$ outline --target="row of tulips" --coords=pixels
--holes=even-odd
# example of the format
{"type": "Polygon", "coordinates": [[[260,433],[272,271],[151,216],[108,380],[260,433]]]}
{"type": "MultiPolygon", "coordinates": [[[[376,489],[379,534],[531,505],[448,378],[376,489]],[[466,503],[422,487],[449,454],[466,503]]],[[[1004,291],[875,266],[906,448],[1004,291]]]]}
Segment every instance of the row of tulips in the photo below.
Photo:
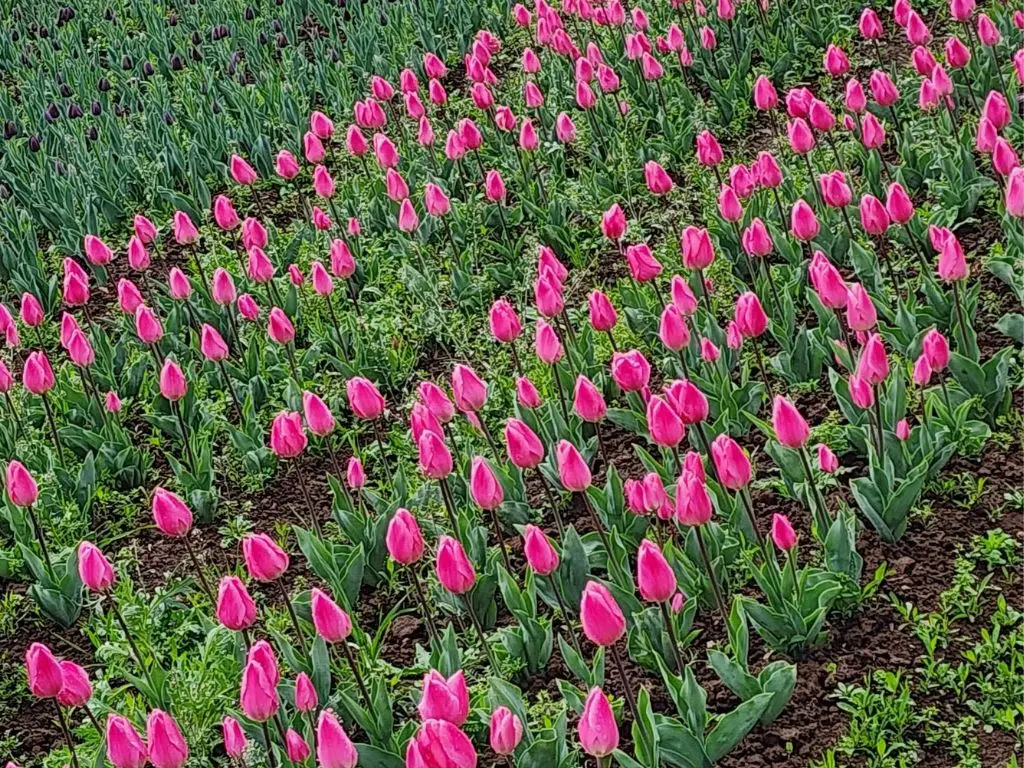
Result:
{"type": "MultiPolygon", "coordinates": [[[[139,215],[126,252],[141,285],[122,277],[115,292],[125,320],[90,317],[92,279],[106,280],[115,251],[90,234],[82,247],[92,273],[71,257],[63,263],[63,301],[86,319],[63,313],[58,340],[87,395],[82,414],[54,408],[57,377],[42,348],[24,359],[21,391],[6,368],[0,378],[13,414],[41,404],[57,464],[65,469],[66,420],[116,442],[120,360],[133,348],[140,373],[132,399],[155,398],[159,426],[178,444],[169,451],[176,482],[194,506],[215,496],[209,444],[216,431],[194,399],[198,371],[215,369],[201,384],[225,392],[235,411],[226,428],[237,446],[252,425],[275,458],[292,461],[310,518],[292,530],[316,577],[331,588],[291,595],[283,578],[291,559],[279,541],[262,532],[242,539],[242,558],[251,582],[275,586],[289,616],[290,636],[261,631],[256,604],[237,575],[212,579],[188,543],[194,514],[184,499],[161,487],[152,492],[153,521],[164,534],[180,539],[212,615],[239,638],[239,707],[223,719],[224,749],[240,764],[256,761],[352,765],[476,766],[479,747],[467,734],[469,699],[455,626],[467,618],[489,671],[489,747],[520,765],[557,764],[564,755],[565,716],[553,728],[530,722],[521,693],[502,679],[507,659],[535,674],[553,654],[554,623],[537,610],[538,593],[561,627],[558,649],[580,683],[558,686],[578,720],[579,745],[601,763],[703,765],[716,761],[757,724],[776,717],[795,685],[795,667],[779,666],[779,685],[747,694],[731,713],[696,711],[690,644],[695,614],[729,630],[731,656],[711,659],[749,674],[742,635],[750,623],[771,648],[793,656],[823,641],[829,609],[856,594],[860,571],[854,515],[831,507],[825,492],[840,460],[825,443],[810,458],[811,426],[779,386],[801,380],[794,337],[811,338],[842,410],[848,442],[867,457],[868,475],[850,483],[858,512],[887,539],[898,539],[925,481],[939,471],[961,436],[980,434],[1008,401],[1006,354],[982,362],[971,323],[978,297],[953,220],[924,225],[905,187],[910,161],[893,168],[882,154],[886,130],[853,81],[846,88],[844,137],[828,105],[803,88],[787,96],[789,157],[764,151],[753,165],[724,169],[725,151],[709,129],[695,135],[696,158],[719,187],[716,219],[674,231],[684,272],[666,281],[654,246],[626,237],[642,225],[616,202],[601,217],[600,232],[626,265],[629,281],[574,306],[573,276],[549,245],[539,248],[532,306],[520,310],[535,326],[533,358],[521,353],[524,322],[511,301],[500,298],[487,313],[491,334],[509,353],[516,378],[488,383],[466,363],[455,364],[448,387],[423,380],[406,415],[424,484],[410,504],[400,456],[390,456],[389,421],[399,408],[358,367],[369,302],[362,256],[395,239],[425,277],[442,273],[444,251],[460,256],[449,220],[474,215],[473,176],[511,254],[521,217],[510,215],[536,178],[538,201],[548,197],[552,179],[531,155],[537,126],[493,101],[499,80],[489,66],[502,41],[482,31],[466,59],[471,101],[493,130],[482,131],[472,117],[450,122],[442,61],[424,56],[435,120],[450,123],[444,174],[437,167],[431,126],[411,69],[398,78],[408,118],[420,127],[412,139],[395,111],[396,90],[379,76],[356,108],[339,158],[330,117],[314,112],[303,145],[310,176],[287,150],[277,155],[276,174],[292,184],[331,263],[308,266],[314,297],[299,264],[287,263],[290,286],[282,297],[266,214],[241,219],[227,193],[213,202],[214,238],[236,251],[242,274],[211,266],[200,225],[179,209],[165,234],[139,215]],[[368,663],[368,632],[351,618],[361,580],[371,582],[384,553],[407,574],[425,626],[430,664],[418,707],[421,723],[395,729],[387,685],[368,663]],[[823,548],[823,565],[798,566],[796,530],[781,514],[765,521],[753,501],[753,463],[740,444],[751,428],[762,430],[788,492],[812,513],[807,534],[823,548]],[[356,559],[342,558],[335,528],[325,527],[299,458],[309,450],[308,429],[329,453],[334,522],[356,559]],[[900,283],[901,265],[881,267],[885,246],[866,248],[848,215],[857,186],[861,227],[869,238],[901,239],[923,262],[916,289],[900,283]],[[621,647],[664,681],[681,717],[652,712],[649,691],[629,677],[621,647]],[[319,375],[318,349],[341,355],[349,416],[335,416],[319,375]],[[189,250],[196,278],[174,266],[164,287],[151,277],[171,241],[189,250]],[[348,186],[367,183],[399,233],[364,208],[366,190],[339,210],[337,176],[348,186]],[[484,145],[489,160],[515,154],[523,176],[522,194],[510,194],[501,170],[483,165],[484,145]],[[618,468],[630,466],[611,441],[634,437],[644,476],[622,480],[618,468]],[[344,428],[366,436],[343,471],[331,436],[344,428]],[[757,583],[759,597],[739,596],[728,571],[741,562],[757,583]],[[820,323],[815,338],[795,325],[800,294],[820,323]],[[520,532],[528,570],[519,574],[507,549],[511,531],[520,532]],[[816,176],[811,156],[821,139],[837,164],[816,176]],[[516,626],[493,634],[498,591],[516,626]],[[621,752],[618,720],[629,724],[635,758],[621,752]],[[409,195],[420,183],[429,222],[422,222],[409,195]],[[618,695],[608,699],[604,656],[611,658],[618,695]],[[514,399],[513,413],[504,412],[499,446],[495,405],[514,399]],[[347,281],[348,302],[333,304],[334,279],[347,281]],[[419,564],[430,546],[434,578],[423,579],[419,564]],[[266,301],[266,339],[238,321],[261,322],[266,301]],[[601,334],[613,352],[605,363],[596,355],[601,334]],[[363,159],[372,148],[382,174],[372,174],[363,159]],[[365,734],[367,744],[352,745],[345,728],[365,734]],[[518,144],[502,138],[521,121],[518,144]],[[908,408],[907,381],[921,391],[908,408]],[[355,593],[345,587],[358,561],[355,593]],[[881,159],[873,178],[870,151],[881,159]]],[[[620,90],[616,66],[639,60],[641,77],[630,97],[673,130],[666,89],[678,99],[689,79],[662,90],[666,74],[644,34],[650,22],[639,7],[629,14],[634,30],[615,54],[608,48],[626,22],[626,8],[614,0],[599,9],[582,2],[512,11],[549,60],[523,52],[524,101],[559,144],[581,141],[570,114],[546,111],[539,85],[549,68],[570,70],[596,155],[609,154],[594,78],[604,94],[620,90]],[[583,47],[577,20],[604,40],[583,47]]],[[[41,606],[81,601],[82,583],[115,616],[133,653],[133,684],[151,707],[144,741],[128,720],[110,711],[105,729],[106,757],[113,765],[179,768],[189,757],[157,648],[139,649],[112,593],[116,570],[99,549],[83,541],[62,565],[49,552],[34,478],[21,462],[8,463],[7,498],[30,519],[20,544],[38,582],[41,606]]],[[[32,693],[56,700],[59,719],[90,701],[88,678],[37,643],[25,658],[32,693]]],[[[1006,180],[1006,213],[1021,178],[1000,134],[1015,120],[1001,86],[983,99],[977,136],[992,131],[993,166],[1006,180]]],[[[649,208],[679,195],[672,174],[652,159],[643,167],[649,208]]],[[[876,70],[869,83],[875,108],[887,109],[906,149],[893,80],[876,70]]],[[[930,42],[919,13],[900,0],[893,14],[915,46],[930,42]]],[[[47,330],[43,298],[26,292],[18,319],[26,329],[47,330]]],[[[686,31],[668,29],[665,44],[685,69],[691,7],[679,6],[686,31]]],[[[756,80],[752,99],[775,126],[778,97],[767,79],[756,80]]],[[[256,190],[263,182],[255,168],[236,154],[228,163],[233,182],[256,190]]],[[[833,47],[825,52],[825,71],[843,77],[845,54],[833,47]]],[[[5,308],[2,328],[11,347],[20,344],[18,323],[5,308]]],[[[879,19],[865,13],[860,33],[871,41],[884,34],[879,19]]],[[[998,67],[995,38],[980,15],[976,26],[998,67]]],[[[947,92],[951,82],[934,63],[928,83],[947,92]]],[[[718,14],[732,36],[734,10],[720,4],[718,14]]],[[[716,48],[708,26],[696,33],[705,51],[716,48]]],[[[766,34],[759,5],[750,27],[766,34]]],[[[64,727],[73,763],[78,764],[73,735],[64,727]]],[[[523,206],[538,225],[549,214],[523,206]]]]}

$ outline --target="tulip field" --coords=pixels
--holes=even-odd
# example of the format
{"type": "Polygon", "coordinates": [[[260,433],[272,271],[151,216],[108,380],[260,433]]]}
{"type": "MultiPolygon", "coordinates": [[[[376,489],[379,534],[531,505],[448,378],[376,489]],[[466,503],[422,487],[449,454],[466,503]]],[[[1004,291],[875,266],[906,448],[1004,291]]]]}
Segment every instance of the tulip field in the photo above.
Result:
{"type": "Polygon", "coordinates": [[[1024,6],[1017,0],[896,0],[890,5],[837,0],[230,0],[152,2],[0,3],[0,595],[0,762],[10,768],[283,768],[596,768],[924,767],[1016,768],[1024,763],[1024,165],[1024,6]]]}

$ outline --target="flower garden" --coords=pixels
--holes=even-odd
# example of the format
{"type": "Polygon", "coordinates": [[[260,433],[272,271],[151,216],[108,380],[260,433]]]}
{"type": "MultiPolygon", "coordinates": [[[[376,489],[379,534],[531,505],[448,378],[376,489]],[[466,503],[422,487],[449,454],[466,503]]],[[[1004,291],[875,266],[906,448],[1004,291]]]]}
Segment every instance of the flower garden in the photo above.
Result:
{"type": "Polygon", "coordinates": [[[0,510],[0,758],[11,768],[53,767],[598,768],[1013,766],[1024,760],[1024,462],[1024,313],[1024,8],[1008,2],[897,0],[890,8],[830,0],[565,0],[516,5],[506,0],[270,0],[42,3],[4,7],[0,44],[0,393],[3,500],[0,510]]]}

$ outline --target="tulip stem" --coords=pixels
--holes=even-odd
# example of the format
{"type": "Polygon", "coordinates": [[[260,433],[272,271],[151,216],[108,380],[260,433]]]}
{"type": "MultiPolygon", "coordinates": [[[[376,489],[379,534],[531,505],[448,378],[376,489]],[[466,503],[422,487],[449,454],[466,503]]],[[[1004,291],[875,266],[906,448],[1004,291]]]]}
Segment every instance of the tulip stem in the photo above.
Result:
{"type": "Polygon", "coordinates": [[[954,303],[960,334],[960,340],[963,347],[961,353],[966,357],[971,357],[968,347],[967,334],[967,326],[963,312],[959,288],[958,281],[952,281],[952,291],[954,299],[954,303]]]}
{"type": "Polygon", "coordinates": [[[796,553],[796,545],[790,547],[787,553],[787,558],[792,572],[797,608],[801,603],[801,594],[799,574],[797,566],[796,553]]]}
{"type": "Polygon", "coordinates": [[[373,428],[380,453],[380,456],[386,475],[385,481],[391,479],[391,472],[389,463],[386,456],[383,438],[378,424],[376,420],[373,420],[373,428]]]}
{"type": "Polygon", "coordinates": [[[746,487],[739,489],[739,495],[755,535],[755,539],[759,544],[763,543],[764,539],[762,535],[757,521],[748,489],[746,487]]]}
{"type": "Polygon", "coordinates": [[[347,662],[351,670],[364,705],[369,712],[372,707],[372,701],[366,687],[354,656],[346,641],[342,640],[340,645],[347,662]]]}
{"type": "Polygon", "coordinates": [[[672,653],[676,666],[676,672],[681,673],[683,669],[683,664],[681,655],[679,650],[677,637],[671,615],[668,603],[663,601],[660,606],[667,632],[669,636],[672,653]]]}
{"type": "Polygon", "coordinates": [[[90,722],[97,731],[102,739],[104,736],[105,732],[103,727],[88,707],[87,705],[83,705],[82,708],[86,716],[90,722]]]}
{"type": "Polygon", "coordinates": [[[58,463],[62,468],[64,465],[64,455],[63,446],[60,440],[53,412],[51,408],[47,395],[44,391],[41,396],[46,417],[50,427],[51,435],[58,453],[58,463]]]}
{"type": "Polygon", "coordinates": [[[555,576],[552,574],[548,576],[559,607],[560,612],[568,634],[575,650],[580,657],[583,658],[583,652],[575,631],[573,629],[570,616],[561,589],[555,576]]]}
{"type": "Polygon", "coordinates": [[[817,508],[818,512],[815,516],[817,524],[822,527],[820,534],[822,541],[827,533],[832,517],[829,513],[823,496],[815,481],[810,461],[805,447],[802,445],[798,451],[805,474],[815,502],[813,506],[817,508]]]}
{"type": "Polygon", "coordinates": [[[276,581],[291,622],[296,633],[301,648],[304,654],[306,653],[305,642],[305,637],[300,625],[289,595],[282,580],[279,577],[276,581]]]}
{"type": "Polygon", "coordinates": [[[703,271],[702,269],[697,269],[697,272],[700,289],[707,313],[714,318],[714,314],[711,306],[710,299],[705,282],[703,271]]]}
{"type": "Polygon", "coordinates": [[[496,443],[492,434],[487,426],[481,411],[476,411],[476,416],[480,424],[481,430],[484,435],[493,456],[496,461],[501,461],[501,456],[496,443]]]}
{"type": "Polygon", "coordinates": [[[845,343],[847,355],[850,362],[850,370],[853,371],[853,343],[845,324],[844,324],[842,316],[837,308],[833,308],[837,323],[840,329],[844,343],[845,343]]]}
{"type": "Polygon", "coordinates": [[[699,440],[707,458],[707,466],[713,479],[717,482],[720,482],[718,475],[717,468],[712,456],[711,447],[705,430],[701,421],[699,421],[694,424],[695,425],[699,440]]]}
{"type": "Polygon", "coordinates": [[[613,661],[616,667],[623,686],[624,697],[634,722],[639,723],[639,719],[635,701],[630,686],[630,680],[626,673],[624,665],[616,644],[612,643],[609,647],[613,661]]]}
{"type": "Polygon", "coordinates": [[[343,338],[339,321],[333,305],[332,297],[328,294],[325,298],[325,302],[327,306],[335,331],[344,362],[348,363],[348,352],[343,338]]]}
{"type": "Polygon", "coordinates": [[[612,556],[610,545],[604,526],[597,514],[590,500],[586,491],[581,491],[580,494],[583,498],[586,509],[604,547],[609,558],[612,556]]]}
{"type": "Polygon", "coordinates": [[[548,503],[552,509],[560,541],[564,534],[564,527],[557,501],[552,492],[552,491],[540,470],[535,467],[534,470],[537,475],[539,482],[545,493],[548,503]]]}
{"type": "Polygon", "coordinates": [[[513,340],[509,345],[511,352],[511,356],[516,370],[520,377],[525,376],[517,350],[515,340],[513,340]]]}
{"type": "Polygon", "coordinates": [[[170,402],[171,409],[177,419],[183,443],[184,443],[191,470],[195,473],[198,469],[196,460],[189,438],[189,434],[179,402],[175,400],[170,402]]]}
{"type": "Polygon", "coordinates": [[[439,483],[443,500],[447,511],[453,534],[455,534],[456,538],[460,538],[457,518],[454,501],[451,491],[446,478],[439,478],[439,483]]]}
{"type": "Polygon", "coordinates": [[[510,559],[506,547],[504,537],[501,530],[501,524],[497,514],[496,509],[492,508],[489,511],[495,534],[498,541],[504,567],[511,577],[513,573],[510,559]]]}
{"type": "Polygon", "coordinates": [[[191,251],[196,268],[201,280],[201,282],[204,287],[208,285],[208,284],[195,241],[191,242],[191,251]]]}
{"type": "Polygon", "coordinates": [[[567,428],[569,425],[569,417],[565,394],[560,379],[558,371],[557,363],[553,363],[551,367],[552,373],[552,377],[554,381],[559,398],[562,414],[567,428]]]}
{"type": "Polygon", "coordinates": [[[939,375],[939,381],[946,407],[949,412],[952,413],[952,409],[947,386],[946,383],[945,376],[939,375]]]}
{"type": "Polygon", "coordinates": [[[286,352],[292,377],[298,387],[301,389],[301,384],[298,377],[297,367],[294,352],[292,348],[292,341],[284,345],[286,352]]]}
{"type": "Polygon", "coordinates": [[[474,610],[468,595],[463,594],[462,597],[468,613],[485,651],[492,670],[495,675],[499,675],[499,670],[498,665],[491,649],[486,639],[483,628],[474,610]]]}
{"type": "Polygon", "coordinates": [[[767,370],[765,366],[761,350],[756,338],[752,336],[751,340],[756,356],[758,366],[770,400],[774,400],[774,395],[773,390],[767,375],[767,370]]]}
{"type": "Polygon", "coordinates": [[[877,428],[878,448],[879,461],[881,461],[884,453],[884,426],[880,396],[880,393],[877,385],[873,385],[874,395],[874,408],[876,419],[877,428]]]}
{"type": "Polygon", "coordinates": [[[702,531],[702,526],[699,525],[694,527],[700,554],[704,564],[711,585],[714,598],[717,608],[724,622],[724,626],[728,627],[728,615],[717,579],[707,550],[702,531]]]}
{"type": "Polygon", "coordinates": [[[280,765],[280,764],[273,750],[269,728],[265,720],[261,724],[268,759],[271,765],[275,768],[280,765]]]}
{"type": "Polygon", "coordinates": [[[607,469],[612,466],[610,462],[601,431],[600,423],[595,421],[594,425],[600,453],[607,469]]]}
{"type": "Polygon", "coordinates": [[[58,720],[64,737],[67,743],[71,757],[71,763],[74,768],[79,768],[79,764],[72,736],[67,723],[64,712],[56,698],[53,698],[54,704],[57,711],[58,720]]]}
{"type": "Polygon", "coordinates": [[[201,586],[212,605],[216,605],[216,598],[215,593],[211,587],[203,572],[200,564],[188,539],[187,532],[182,538],[183,545],[192,563],[201,586]]]}
{"type": "Polygon", "coordinates": [[[56,583],[56,580],[42,528],[35,513],[33,505],[28,505],[27,509],[32,525],[35,534],[40,547],[44,565],[50,578],[56,583]]]}
{"type": "Polygon", "coordinates": [[[239,421],[240,426],[243,420],[243,409],[241,404],[234,389],[233,383],[229,375],[223,360],[218,360],[217,362],[226,387],[233,402],[239,421]]]}
{"type": "Polygon", "coordinates": [[[143,662],[143,657],[123,616],[117,606],[115,598],[112,594],[110,597],[110,608],[123,632],[131,650],[136,663],[142,672],[154,694],[159,693],[153,684],[148,667],[143,662]]]}
{"type": "Polygon", "coordinates": [[[9,392],[4,392],[4,396],[11,414],[15,421],[18,433],[23,437],[25,433],[24,426],[20,416],[17,411],[9,392]]]}
{"type": "Polygon", "coordinates": [[[432,645],[438,644],[439,640],[439,635],[420,579],[414,565],[410,565],[409,569],[411,573],[413,585],[421,604],[428,633],[432,645]]]}
{"type": "Polygon", "coordinates": [[[312,525],[318,536],[323,538],[323,532],[314,506],[307,487],[305,477],[300,466],[296,463],[295,469],[301,491],[308,509],[310,513],[312,525]]]}

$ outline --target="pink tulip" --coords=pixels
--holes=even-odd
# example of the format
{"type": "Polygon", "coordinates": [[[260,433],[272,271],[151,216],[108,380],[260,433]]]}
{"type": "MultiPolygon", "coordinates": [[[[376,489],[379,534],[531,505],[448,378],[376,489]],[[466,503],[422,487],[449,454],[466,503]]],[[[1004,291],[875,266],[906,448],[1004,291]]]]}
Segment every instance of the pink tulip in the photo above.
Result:
{"type": "Polygon", "coordinates": [[[673,382],[666,387],[666,395],[670,403],[685,425],[692,425],[704,421],[709,415],[709,405],[706,397],[694,383],[687,379],[681,379],[673,382]]]}
{"type": "Polygon", "coordinates": [[[200,350],[207,359],[216,362],[226,359],[228,354],[227,345],[214,327],[204,323],[202,331],[200,335],[200,350]]]}
{"type": "Polygon", "coordinates": [[[265,722],[273,717],[279,709],[279,700],[276,688],[276,683],[270,680],[268,667],[251,657],[246,663],[243,669],[240,690],[240,708],[248,719],[258,722],[265,722]]]}
{"type": "Polygon", "coordinates": [[[294,155],[290,152],[286,150],[280,150],[275,158],[275,171],[282,179],[289,180],[295,177],[299,173],[300,169],[297,161],[294,155]]]}
{"type": "Polygon", "coordinates": [[[188,385],[182,370],[173,359],[167,358],[164,363],[159,376],[159,388],[162,396],[169,401],[173,402],[181,399],[187,394],[188,385]]]}
{"type": "Polygon", "coordinates": [[[504,491],[498,478],[486,460],[479,456],[472,458],[470,474],[469,488],[472,499],[480,508],[491,510],[499,508],[504,500],[504,491]]]}
{"type": "Polygon", "coordinates": [[[590,470],[577,448],[565,440],[561,440],[558,444],[556,450],[556,459],[560,480],[564,488],[571,492],[584,492],[591,484],[592,478],[590,470]]]}
{"type": "Polygon", "coordinates": [[[519,718],[506,707],[500,706],[492,713],[489,725],[489,742],[492,749],[496,754],[506,756],[512,755],[522,739],[524,730],[523,725],[519,718]]]}
{"type": "Polygon", "coordinates": [[[376,386],[370,381],[362,377],[354,377],[346,382],[346,392],[350,407],[357,418],[370,421],[375,420],[381,416],[384,410],[386,403],[376,386]]]}
{"type": "Polygon", "coordinates": [[[610,332],[617,323],[617,314],[609,298],[602,291],[594,290],[588,297],[589,320],[592,328],[596,331],[603,332],[610,332]]]}
{"type": "Polygon", "coordinates": [[[452,373],[452,385],[455,403],[459,410],[465,412],[476,412],[483,408],[487,399],[487,386],[471,368],[462,364],[456,364],[452,373]]]}
{"type": "Polygon", "coordinates": [[[421,697],[418,706],[418,712],[423,720],[433,719],[446,721],[456,726],[461,726],[467,719],[470,711],[468,686],[463,671],[459,670],[447,679],[433,668],[424,675],[421,697]]]}
{"type": "Polygon", "coordinates": [[[115,577],[112,565],[95,545],[88,541],[82,541],[78,548],[78,569],[81,580],[89,590],[96,592],[104,592],[113,584],[115,577]]]}
{"type": "Polygon", "coordinates": [[[405,197],[400,204],[397,222],[399,230],[407,234],[414,232],[419,228],[419,218],[410,200],[405,197]]]}
{"type": "Polygon", "coordinates": [[[945,282],[956,282],[964,279],[970,274],[963,249],[959,241],[954,235],[950,234],[946,239],[940,251],[937,270],[939,277],[945,282]]]}
{"type": "Polygon", "coordinates": [[[778,549],[787,552],[797,545],[797,536],[790,522],[786,516],[775,513],[772,520],[771,535],[773,542],[778,549]]]}
{"type": "Polygon", "coordinates": [[[600,760],[610,755],[619,747],[619,732],[610,703],[601,688],[595,686],[589,691],[578,727],[580,742],[585,752],[600,760]]]}
{"type": "Polygon", "coordinates": [[[881,337],[878,333],[872,333],[863,347],[856,369],[856,376],[871,385],[881,384],[889,375],[889,364],[881,337]]]}
{"type": "Polygon", "coordinates": [[[756,294],[748,291],[740,295],[737,300],[734,319],[737,329],[745,338],[756,338],[763,334],[767,328],[768,318],[756,294]]]}
{"type": "Polygon", "coordinates": [[[726,434],[722,434],[715,438],[711,446],[711,456],[714,462],[717,476],[720,483],[730,490],[739,490],[745,487],[750,483],[752,476],[752,469],[748,456],[735,440],[726,434]]]}
{"type": "Polygon", "coordinates": [[[5,483],[8,497],[13,504],[18,507],[28,507],[33,505],[38,497],[38,487],[34,478],[21,462],[12,459],[7,466],[5,474],[5,483]]]}
{"type": "Polygon", "coordinates": [[[151,244],[156,240],[158,232],[154,224],[148,218],[140,214],[134,216],[133,223],[133,227],[134,235],[144,244],[151,244]]]}
{"type": "Polygon", "coordinates": [[[254,623],[257,615],[257,609],[244,584],[237,576],[224,576],[218,586],[218,592],[215,611],[218,621],[227,628],[236,631],[246,629],[254,623]]]}
{"type": "Polygon", "coordinates": [[[640,545],[637,557],[636,582],[641,596],[645,601],[659,603],[670,601],[676,591],[677,583],[675,574],[658,546],[649,539],[643,539],[640,545]]]}
{"type": "Polygon", "coordinates": [[[182,211],[176,211],[173,216],[173,233],[177,243],[183,245],[189,245],[194,243],[199,237],[198,231],[194,224],[186,213],[182,211]]]}
{"type": "Polygon", "coordinates": [[[243,556],[247,569],[252,577],[258,581],[267,582],[274,581],[287,569],[289,562],[289,556],[266,534],[258,534],[250,534],[243,538],[242,545],[243,556]]]}
{"type": "Polygon", "coordinates": [[[825,307],[833,309],[840,309],[847,306],[847,286],[838,270],[828,259],[822,251],[815,251],[808,272],[813,286],[821,302],[825,307]]]}
{"type": "Polygon", "coordinates": [[[389,523],[385,539],[386,546],[392,559],[403,565],[409,565],[417,561],[422,557],[424,550],[424,542],[416,519],[407,509],[399,508],[389,523]]]}
{"type": "Polygon", "coordinates": [[[847,323],[853,331],[869,331],[877,324],[877,313],[872,300],[863,286],[859,283],[851,283],[848,288],[847,294],[846,317],[847,323]]]}
{"type": "Polygon", "coordinates": [[[615,352],[612,357],[611,366],[612,377],[617,385],[625,392],[638,392],[643,390],[648,384],[650,377],[651,369],[650,364],[639,350],[631,350],[624,352],[615,352]]]}
{"type": "Polygon", "coordinates": [[[646,163],[644,168],[645,180],[648,188],[651,193],[659,196],[668,194],[673,189],[674,185],[671,179],[663,167],[655,161],[651,160],[646,163]]]}
{"type": "Polygon", "coordinates": [[[805,420],[789,399],[777,394],[773,402],[772,423],[778,442],[787,447],[796,449],[802,447],[808,439],[810,430],[805,420]]]}
{"type": "Polygon", "coordinates": [[[524,554],[531,569],[540,576],[548,576],[558,568],[560,562],[558,554],[544,533],[534,525],[528,524],[523,531],[524,547],[524,554]]]}
{"type": "Polygon", "coordinates": [[[154,491],[151,505],[154,521],[160,531],[169,537],[182,537],[187,535],[192,525],[193,519],[192,512],[182,499],[175,494],[161,487],[157,487],[154,491]]]}
{"type": "Polygon", "coordinates": [[[693,473],[685,473],[678,478],[676,486],[675,513],[676,521],[685,526],[697,526],[706,524],[711,518],[713,511],[711,500],[704,480],[699,476],[693,473]]]}
{"type": "Polygon", "coordinates": [[[755,106],[758,110],[765,111],[772,110],[777,106],[779,101],[777,92],[774,86],[768,78],[764,75],[760,75],[756,78],[753,90],[753,99],[755,106]]]}
{"type": "Polygon", "coordinates": [[[624,635],[626,627],[625,620],[621,610],[609,590],[599,582],[591,580],[587,582],[581,597],[580,608],[580,618],[584,633],[592,643],[604,647],[613,645],[624,635]]]}
{"type": "Polygon", "coordinates": [[[60,666],[62,677],[62,687],[57,696],[58,703],[62,706],[71,708],[84,707],[92,697],[92,688],[87,672],[79,665],[71,661],[64,660],[60,662],[60,666]]]}
{"type": "Polygon", "coordinates": [[[798,240],[808,242],[813,240],[819,233],[819,224],[812,208],[803,199],[798,199],[791,209],[791,231],[798,240]]]}
{"type": "Polygon", "coordinates": [[[708,268],[713,261],[715,255],[708,230],[688,225],[683,231],[680,241],[683,265],[690,269],[699,270],[708,268]]]}
{"type": "Polygon", "coordinates": [[[834,473],[838,469],[839,465],[838,459],[829,447],[823,443],[817,445],[817,453],[819,469],[826,474],[834,473]]]}
{"type": "Polygon", "coordinates": [[[113,258],[113,253],[107,244],[94,235],[88,234],[84,237],[83,247],[86,257],[91,264],[101,266],[108,264],[113,258]]]}
{"type": "Polygon", "coordinates": [[[472,588],[476,580],[476,574],[460,542],[452,537],[446,535],[441,537],[438,544],[436,560],[436,573],[440,582],[445,589],[453,594],[463,594],[472,588]]]}
{"type": "Polygon", "coordinates": [[[33,642],[26,652],[25,663],[29,689],[36,698],[57,698],[63,686],[63,675],[60,663],[53,655],[49,648],[41,643],[33,642]]]}
{"type": "Polygon", "coordinates": [[[849,60],[844,51],[834,44],[829,44],[826,50],[823,62],[824,69],[833,77],[842,77],[849,69],[850,65],[849,60]]]}
{"type": "Polygon", "coordinates": [[[452,456],[443,439],[434,432],[428,431],[422,434],[417,442],[419,466],[421,472],[427,477],[433,479],[443,479],[451,473],[453,466],[452,456]]]}
{"type": "Polygon", "coordinates": [[[950,359],[950,351],[948,341],[944,335],[933,327],[925,335],[922,340],[922,354],[927,360],[932,371],[940,372],[946,368],[950,359]]]}
{"type": "Polygon", "coordinates": [[[684,434],[684,426],[679,416],[675,411],[662,397],[655,395],[648,400],[646,415],[649,433],[652,441],[661,447],[672,448],[677,447],[684,434]]]}
{"type": "Polygon", "coordinates": [[[701,165],[708,166],[715,166],[722,162],[723,156],[722,150],[715,136],[709,131],[705,130],[696,136],[696,145],[698,160],[701,165]]]}
{"type": "Polygon", "coordinates": [[[321,711],[316,730],[317,761],[320,768],[355,768],[358,761],[358,753],[334,713],[329,708],[321,711]]]}
{"type": "Polygon", "coordinates": [[[187,762],[189,755],[189,749],[175,720],[168,714],[158,709],[153,709],[147,719],[147,739],[149,758],[154,768],[180,768],[187,762]]]}
{"type": "Polygon", "coordinates": [[[311,597],[310,607],[314,626],[317,634],[328,643],[342,642],[349,636],[352,630],[352,623],[346,612],[325,593],[317,588],[313,588],[310,593],[311,597]]]}
{"type": "Polygon", "coordinates": [[[143,768],[148,761],[148,753],[144,742],[127,719],[115,713],[111,712],[107,717],[107,722],[105,731],[106,759],[116,768],[143,768]]]}
{"type": "Polygon", "coordinates": [[[241,221],[229,198],[224,195],[218,195],[214,203],[214,219],[219,228],[225,231],[230,231],[235,229],[240,226],[241,221]]]}

